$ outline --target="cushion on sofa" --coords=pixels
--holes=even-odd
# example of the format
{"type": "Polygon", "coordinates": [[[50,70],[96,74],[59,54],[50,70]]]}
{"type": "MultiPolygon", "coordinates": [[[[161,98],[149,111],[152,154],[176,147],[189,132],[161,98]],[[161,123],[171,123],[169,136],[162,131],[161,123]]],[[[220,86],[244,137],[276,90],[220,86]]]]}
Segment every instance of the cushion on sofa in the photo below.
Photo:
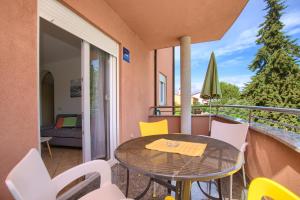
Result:
{"type": "Polygon", "coordinates": [[[76,125],[77,117],[65,117],[63,121],[63,126],[61,126],[65,128],[66,127],[72,127],[70,128],[76,127],[76,125]]]}
{"type": "Polygon", "coordinates": [[[64,118],[59,118],[56,123],[55,128],[62,128],[64,122],[64,118]]]}

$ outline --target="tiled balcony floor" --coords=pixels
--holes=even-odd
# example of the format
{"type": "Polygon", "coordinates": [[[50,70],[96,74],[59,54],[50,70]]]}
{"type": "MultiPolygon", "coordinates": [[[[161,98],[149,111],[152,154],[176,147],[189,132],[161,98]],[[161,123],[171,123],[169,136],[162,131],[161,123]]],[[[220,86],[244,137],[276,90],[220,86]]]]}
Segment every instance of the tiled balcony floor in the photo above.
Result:
{"type": "MultiPolygon", "coordinates": [[[[140,174],[134,172],[130,172],[130,176],[129,197],[134,198],[144,190],[148,184],[149,178],[140,174]]],[[[118,186],[122,191],[125,195],[126,181],[126,171],[123,167],[119,165],[115,165],[112,169],[113,177],[113,182],[118,185],[118,186]]],[[[242,177],[241,173],[236,173],[233,178],[233,199],[240,199],[243,188],[242,177]]],[[[165,195],[167,194],[167,190],[162,186],[159,185],[157,189],[158,197],[156,198],[152,198],[153,184],[151,187],[143,199],[143,200],[156,199],[163,200],[165,195]]],[[[201,192],[196,183],[193,183],[192,190],[192,199],[194,200],[207,199],[201,192]]],[[[229,178],[223,178],[222,181],[222,193],[226,200],[229,196],[229,178]]],[[[217,189],[213,186],[211,195],[212,194],[217,197],[217,189]]],[[[205,189],[207,184],[202,182],[203,189],[205,189]]]]}
{"type": "MultiPolygon", "coordinates": [[[[77,165],[81,163],[81,149],[68,149],[52,147],[53,158],[51,159],[46,148],[42,148],[42,156],[52,178],[53,177],[64,171],[77,165]]],[[[131,171],[130,176],[129,197],[134,198],[144,190],[148,184],[149,178],[140,174],[131,171]]],[[[117,164],[112,167],[112,180],[122,191],[125,195],[126,179],[126,169],[117,164]]],[[[233,199],[240,199],[243,186],[241,172],[234,175],[233,182],[233,199]]],[[[162,186],[158,185],[157,191],[158,197],[156,198],[152,198],[153,184],[147,193],[143,198],[143,200],[148,200],[153,199],[162,200],[167,193],[167,190],[162,186]]],[[[192,200],[200,200],[207,199],[201,192],[196,183],[194,183],[192,189],[192,200]]],[[[78,194],[71,198],[69,198],[73,200],[77,199],[85,194],[90,191],[99,187],[99,179],[96,182],[90,185],[78,194]]],[[[229,178],[224,178],[226,179],[222,179],[222,192],[224,197],[228,199],[229,189],[229,178]]],[[[217,197],[217,192],[215,187],[213,186],[212,190],[212,194],[217,197]]],[[[206,187],[206,183],[202,183],[203,189],[207,188],[206,187]]]]}

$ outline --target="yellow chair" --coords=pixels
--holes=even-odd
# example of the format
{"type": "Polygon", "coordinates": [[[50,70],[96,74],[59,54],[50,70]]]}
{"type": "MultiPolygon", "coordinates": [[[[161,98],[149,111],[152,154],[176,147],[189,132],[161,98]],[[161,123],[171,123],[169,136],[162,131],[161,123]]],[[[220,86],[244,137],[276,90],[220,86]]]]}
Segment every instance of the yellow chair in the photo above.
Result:
{"type": "Polygon", "coordinates": [[[169,121],[165,120],[167,119],[156,122],[139,122],[140,130],[142,136],[147,136],[163,134],[168,134],[168,122],[169,121]]]}
{"type": "Polygon", "coordinates": [[[248,196],[248,200],[261,200],[263,196],[264,197],[268,197],[273,199],[271,200],[300,200],[300,198],[295,194],[290,191],[286,188],[279,184],[269,179],[265,178],[255,178],[251,183],[249,187],[248,196]]]}
{"type": "MultiPolygon", "coordinates": [[[[139,122],[140,130],[141,134],[143,137],[146,136],[157,135],[164,134],[168,134],[168,121],[166,120],[160,120],[162,121],[154,122],[139,122]]],[[[153,196],[154,197],[156,197],[156,187],[157,187],[155,182],[154,181],[153,196]]],[[[170,196],[166,196],[164,200],[175,200],[174,197],[170,196]]]]}

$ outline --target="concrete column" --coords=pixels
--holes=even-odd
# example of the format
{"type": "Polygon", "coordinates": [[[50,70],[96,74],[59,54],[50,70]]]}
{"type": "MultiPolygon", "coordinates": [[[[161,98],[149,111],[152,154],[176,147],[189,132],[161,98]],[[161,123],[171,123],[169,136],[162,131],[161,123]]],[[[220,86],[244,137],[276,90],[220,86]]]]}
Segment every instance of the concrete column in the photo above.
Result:
{"type": "Polygon", "coordinates": [[[181,85],[180,88],[181,96],[180,94],[181,100],[181,133],[187,134],[191,134],[191,37],[189,36],[184,36],[180,38],[180,81],[181,85]]]}

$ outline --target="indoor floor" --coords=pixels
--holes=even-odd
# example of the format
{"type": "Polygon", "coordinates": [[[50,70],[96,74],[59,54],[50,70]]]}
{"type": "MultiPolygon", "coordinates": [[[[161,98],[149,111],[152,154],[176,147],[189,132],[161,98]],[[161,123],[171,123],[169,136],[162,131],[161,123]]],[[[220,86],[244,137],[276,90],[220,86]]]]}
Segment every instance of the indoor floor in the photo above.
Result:
{"type": "Polygon", "coordinates": [[[69,169],[82,163],[82,150],[78,148],[73,148],[55,147],[51,146],[52,156],[52,158],[51,158],[47,148],[45,145],[42,145],[42,157],[45,164],[47,168],[49,173],[52,178],[65,171],[69,169]]]}

